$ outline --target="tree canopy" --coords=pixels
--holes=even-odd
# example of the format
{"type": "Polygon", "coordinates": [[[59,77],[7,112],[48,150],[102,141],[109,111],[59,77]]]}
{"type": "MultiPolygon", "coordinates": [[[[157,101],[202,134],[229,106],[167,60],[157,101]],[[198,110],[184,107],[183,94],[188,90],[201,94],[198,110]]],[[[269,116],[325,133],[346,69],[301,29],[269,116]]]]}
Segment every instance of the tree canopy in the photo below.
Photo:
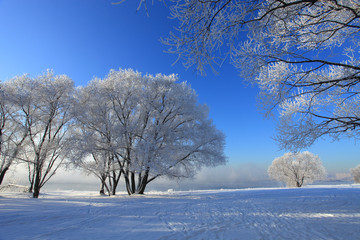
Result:
{"type": "Polygon", "coordinates": [[[168,52],[176,54],[187,68],[194,66],[201,72],[206,72],[206,66],[214,68],[228,59],[237,68],[246,80],[257,85],[260,89],[259,102],[266,115],[272,115],[277,108],[280,117],[276,139],[282,149],[296,150],[308,147],[321,137],[327,135],[336,138],[343,136],[359,137],[360,112],[358,107],[359,97],[359,79],[360,69],[359,60],[360,0],[330,0],[326,1],[318,0],[212,0],[208,1],[194,0],[173,0],[170,5],[172,17],[179,21],[178,28],[162,41],[169,46],[168,52]]]}
{"type": "Polygon", "coordinates": [[[179,178],[193,177],[202,167],[211,167],[227,163],[224,153],[225,143],[225,135],[215,127],[208,115],[208,106],[198,103],[196,92],[185,82],[179,82],[177,75],[143,75],[135,70],[117,70],[111,70],[104,79],[94,78],[88,85],[74,88],[72,80],[65,75],[55,75],[51,70],[34,78],[27,75],[18,76],[0,84],[0,174],[1,180],[12,163],[18,159],[26,164],[29,171],[30,190],[35,198],[39,197],[40,190],[56,172],[63,163],[73,164],[98,177],[101,181],[101,193],[115,194],[120,178],[123,176],[128,194],[144,193],[146,186],[158,177],[179,178]]]}
{"type": "Polygon", "coordinates": [[[72,80],[66,75],[55,75],[52,71],[48,71],[38,76],[33,78],[28,75],[17,76],[2,84],[3,97],[3,102],[8,104],[3,106],[7,109],[13,109],[7,114],[11,114],[11,118],[7,119],[11,122],[11,128],[5,130],[12,131],[11,138],[11,142],[12,150],[10,153],[2,152],[2,157],[8,156],[13,161],[18,159],[27,164],[29,172],[30,190],[35,198],[39,197],[40,190],[55,173],[65,158],[67,153],[67,142],[69,138],[67,132],[70,121],[72,119],[71,110],[74,91],[74,85],[72,80]]]}
{"type": "Polygon", "coordinates": [[[86,86],[80,89],[76,117],[75,131],[77,136],[76,143],[86,147],[78,147],[74,163],[85,168],[99,177],[104,187],[114,195],[119,178],[123,174],[128,194],[143,193],[148,183],[161,176],[172,178],[192,177],[202,166],[214,166],[225,163],[224,148],[225,139],[223,134],[217,130],[208,116],[208,108],[204,105],[198,104],[195,91],[185,82],[179,82],[176,75],[143,75],[132,70],[112,70],[105,79],[95,79],[86,86]],[[106,183],[107,178],[111,181],[106,183]]]}
{"type": "Polygon", "coordinates": [[[316,180],[322,180],[325,176],[326,172],[318,156],[311,153],[307,151],[303,152],[295,153],[286,153],[281,157],[275,158],[272,163],[268,170],[269,178],[286,183],[288,187],[301,187],[305,184],[309,184],[316,180]]]}

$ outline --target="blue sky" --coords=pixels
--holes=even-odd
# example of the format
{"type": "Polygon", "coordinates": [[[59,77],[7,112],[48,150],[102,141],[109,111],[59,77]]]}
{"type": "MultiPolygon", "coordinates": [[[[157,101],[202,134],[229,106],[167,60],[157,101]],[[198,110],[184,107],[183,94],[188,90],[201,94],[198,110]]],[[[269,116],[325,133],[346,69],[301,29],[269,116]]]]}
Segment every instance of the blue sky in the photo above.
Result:
{"type": "MultiPolygon", "coordinates": [[[[166,37],[176,24],[176,20],[169,19],[169,9],[156,0],[154,6],[149,6],[149,17],[143,9],[137,13],[138,0],[130,0],[118,5],[111,5],[115,0],[0,0],[0,80],[4,81],[17,75],[28,73],[34,76],[52,68],[56,74],[66,74],[72,78],[76,85],[85,85],[95,76],[102,78],[112,69],[131,68],[149,74],[162,73],[166,74],[177,73],[182,81],[188,81],[199,95],[199,101],[210,106],[210,115],[217,127],[227,135],[226,153],[229,159],[229,167],[235,166],[240,169],[244,165],[260,169],[264,172],[274,158],[283,154],[271,138],[275,133],[275,122],[271,119],[265,119],[256,106],[257,88],[246,87],[239,76],[238,71],[226,62],[217,75],[208,70],[207,76],[200,76],[192,69],[187,70],[179,63],[173,66],[176,56],[165,53],[166,47],[159,42],[160,37],[166,37]]],[[[360,163],[360,149],[351,138],[333,143],[326,139],[318,142],[308,150],[320,156],[329,173],[345,172],[360,163]]]]}

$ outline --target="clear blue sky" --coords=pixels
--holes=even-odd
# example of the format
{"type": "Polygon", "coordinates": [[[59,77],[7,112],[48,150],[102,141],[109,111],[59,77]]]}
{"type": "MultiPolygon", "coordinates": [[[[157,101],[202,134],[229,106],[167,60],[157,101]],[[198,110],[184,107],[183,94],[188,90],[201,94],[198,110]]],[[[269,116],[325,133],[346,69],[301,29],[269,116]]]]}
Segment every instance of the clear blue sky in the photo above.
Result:
{"type": "MultiPolygon", "coordinates": [[[[155,0],[155,6],[149,6],[149,17],[143,9],[137,13],[138,0],[129,0],[119,5],[111,5],[115,0],[0,0],[0,80],[4,81],[17,75],[28,73],[35,76],[51,68],[57,74],[66,74],[72,78],[76,85],[85,85],[95,76],[102,78],[112,69],[131,68],[149,74],[162,73],[166,74],[177,73],[182,81],[188,81],[197,92],[201,103],[206,103],[210,108],[210,115],[217,127],[227,135],[226,153],[229,158],[229,166],[251,165],[265,170],[274,158],[283,154],[271,138],[275,133],[275,121],[264,118],[256,107],[257,89],[245,86],[238,75],[238,71],[226,62],[217,75],[209,71],[206,77],[200,76],[191,69],[186,71],[180,63],[173,66],[176,56],[165,53],[166,47],[159,42],[160,37],[165,37],[176,25],[176,21],[168,18],[169,12],[167,7],[155,0]]],[[[321,140],[308,150],[320,156],[329,173],[344,172],[360,163],[360,150],[353,140],[345,139],[339,142],[331,143],[327,140],[321,140]]]]}

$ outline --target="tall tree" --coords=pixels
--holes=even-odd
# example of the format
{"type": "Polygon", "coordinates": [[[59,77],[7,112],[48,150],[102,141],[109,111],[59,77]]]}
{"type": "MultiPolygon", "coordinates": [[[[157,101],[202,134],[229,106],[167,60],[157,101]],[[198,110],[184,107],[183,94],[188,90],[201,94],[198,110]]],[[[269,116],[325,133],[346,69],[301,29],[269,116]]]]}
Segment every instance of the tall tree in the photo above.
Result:
{"type": "Polygon", "coordinates": [[[195,91],[185,82],[179,83],[176,75],[164,76],[166,75],[157,75],[155,76],[147,76],[145,99],[141,101],[142,105],[142,124],[138,135],[139,139],[134,147],[134,152],[132,162],[132,169],[137,175],[138,181],[136,185],[136,189],[132,188],[132,193],[143,193],[148,183],[159,177],[164,176],[171,178],[176,178],[191,177],[203,166],[214,166],[225,163],[225,158],[223,154],[224,148],[224,135],[218,130],[217,130],[208,117],[208,110],[206,106],[197,103],[197,97],[195,91]]]}
{"type": "Polygon", "coordinates": [[[189,0],[173,0],[174,4],[170,6],[173,17],[179,20],[178,30],[162,41],[170,47],[168,52],[176,54],[183,60],[186,67],[196,66],[198,70],[204,72],[207,65],[213,66],[220,65],[228,58],[240,70],[243,77],[259,86],[260,90],[260,101],[266,115],[273,113],[273,109],[279,109],[280,117],[277,140],[282,148],[293,150],[308,147],[321,136],[327,135],[337,138],[341,136],[359,137],[360,114],[357,106],[359,102],[359,79],[360,69],[359,60],[360,0],[341,0],[219,0],[211,1],[189,0]]]}
{"type": "Polygon", "coordinates": [[[50,178],[54,175],[64,159],[67,151],[66,147],[68,125],[71,119],[70,110],[72,105],[73,81],[65,75],[54,75],[51,70],[35,78],[32,78],[27,75],[19,76],[12,79],[9,82],[13,88],[13,92],[17,92],[15,98],[17,106],[22,110],[20,112],[23,124],[22,128],[26,128],[27,136],[24,153],[21,159],[26,159],[29,165],[29,170],[30,190],[33,191],[33,198],[39,197],[40,190],[50,178]]]}
{"type": "Polygon", "coordinates": [[[117,186],[121,176],[121,163],[115,157],[116,151],[122,144],[122,133],[116,118],[114,117],[114,113],[112,107],[112,103],[109,99],[106,89],[106,82],[98,79],[95,79],[86,86],[77,89],[77,100],[74,108],[75,123],[71,129],[72,139],[71,143],[72,155],[72,161],[75,165],[84,169],[88,172],[98,177],[101,182],[100,193],[104,194],[106,189],[107,195],[115,195],[117,186]]]}
{"type": "Polygon", "coordinates": [[[145,78],[138,72],[131,70],[121,70],[117,71],[111,70],[107,77],[103,80],[104,84],[104,90],[108,99],[112,106],[112,111],[118,125],[118,130],[120,138],[118,138],[119,143],[117,144],[118,148],[116,151],[115,157],[120,167],[123,174],[127,191],[130,194],[135,193],[135,160],[134,158],[136,145],[141,141],[140,136],[147,124],[147,113],[143,114],[145,109],[144,109],[142,104],[146,93],[146,87],[145,78]]]}
{"type": "MultiPolygon", "coordinates": [[[[111,178],[112,186],[114,191],[121,174],[124,178],[126,187],[129,194],[144,193],[147,184],[161,176],[170,177],[190,177],[203,166],[214,166],[225,163],[224,150],[224,136],[211,122],[207,115],[207,107],[197,103],[196,93],[185,83],[179,83],[176,75],[147,75],[143,76],[139,73],[131,70],[122,70],[116,71],[112,70],[104,80],[95,79],[90,84],[92,91],[87,93],[89,101],[85,101],[83,105],[84,115],[79,122],[82,128],[86,126],[85,140],[91,142],[86,144],[90,148],[88,152],[92,154],[92,166],[100,164],[101,171],[97,170],[97,175],[102,181],[106,178],[111,178]]],[[[80,162],[85,160],[85,154],[80,162]]]]}

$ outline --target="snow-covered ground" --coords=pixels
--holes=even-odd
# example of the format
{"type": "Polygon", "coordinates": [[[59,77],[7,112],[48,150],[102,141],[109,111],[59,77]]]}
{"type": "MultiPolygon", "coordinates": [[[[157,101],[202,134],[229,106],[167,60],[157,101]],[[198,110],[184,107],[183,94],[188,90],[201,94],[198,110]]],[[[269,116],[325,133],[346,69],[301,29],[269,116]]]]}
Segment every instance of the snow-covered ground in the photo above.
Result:
{"type": "Polygon", "coordinates": [[[152,192],[142,196],[128,196],[124,194],[113,197],[102,197],[93,192],[66,191],[62,192],[47,192],[38,199],[31,199],[26,193],[12,193],[0,192],[0,239],[104,239],[285,239],[360,239],[360,185],[345,185],[343,186],[321,186],[298,189],[255,189],[173,192],[152,192]]]}

